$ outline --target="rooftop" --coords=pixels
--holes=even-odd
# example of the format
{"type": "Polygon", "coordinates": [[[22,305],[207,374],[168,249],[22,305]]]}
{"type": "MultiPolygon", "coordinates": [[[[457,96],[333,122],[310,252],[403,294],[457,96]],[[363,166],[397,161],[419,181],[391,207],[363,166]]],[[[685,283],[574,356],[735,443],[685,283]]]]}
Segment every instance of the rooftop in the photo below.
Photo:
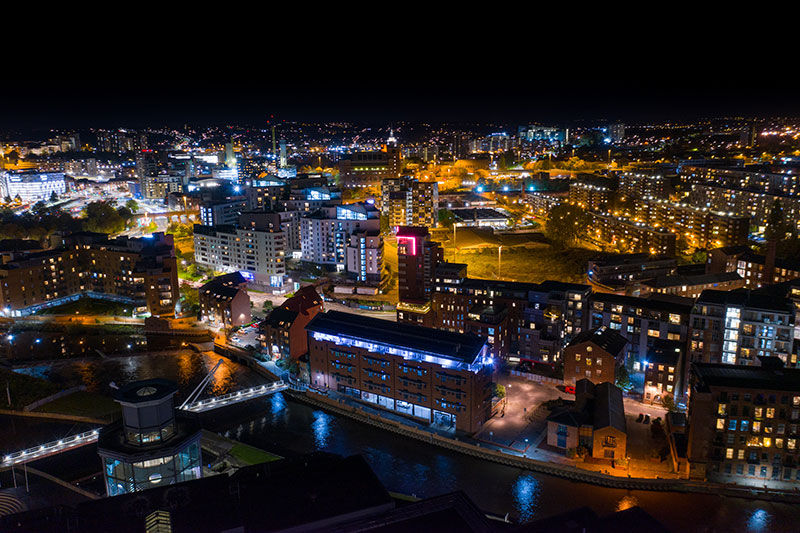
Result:
{"type": "Polygon", "coordinates": [[[760,391],[766,390],[779,391],[800,392],[800,368],[768,368],[756,366],[745,366],[725,364],[699,363],[692,363],[692,370],[697,379],[696,386],[699,390],[708,391],[710,387],[719,387],[745,389],[760,391]]]}
{"type": "Polygon", "coordinates": [[[389,345],[417,352],[432,354],[454,361],[472,365],[481,354],[486,343],[486,338],[471,333],[463,334],[396,322],[336,311],[328,311],[316,315],[306,327],[307,331],[389,345]]]}
{"type": "Polygon", "coordinates": [[[578,334],[568,345],[572,346],[586,342],[591,342],[615,357],[621,354],[627,343],[627,338],[621,335],[614,329],[603,326],[592,330],[585,330],[578,334]]]}

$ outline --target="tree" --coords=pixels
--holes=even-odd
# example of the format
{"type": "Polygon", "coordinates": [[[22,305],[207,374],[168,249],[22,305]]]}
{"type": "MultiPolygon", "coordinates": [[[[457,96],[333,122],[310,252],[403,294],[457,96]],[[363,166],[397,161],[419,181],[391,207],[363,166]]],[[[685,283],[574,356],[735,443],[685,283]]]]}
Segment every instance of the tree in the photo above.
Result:
{"type": "Polygon", "coordinates": [[[49,199],[50,203],[54,203],[58,201],[58,197],[54,190],[52,191],[49,199]]]}
{"type": "Polygon", "coordinates": [[[768,240],[780,240],[786,237],[787,227],[782,207],[780,202],[777,198],[773,203],[768,214],[765,232],[765,238],[768,240]]]}
{"type": "Polygon", "coordinates": [[[452,228],[454,221],[454,216],[452,212],[446,209],[438,209],[438,220],[439,224],[443,226],[448,228],[452,228]]]}
{"type": "Polygon", "coordinates": [[[133,213],[136,213],[139,209],[139,204],[134,199],[130,199],[126,202],[125,206],[133,213]]]}
{"type": "Polygon", "coordinates": [[[125,228],[125,221],[118,211],[108,203],[103,201],[91,202],[86,206],[85,211],[84,229],[88,231],[108,234],[122,232],[125,228]]]}
{"type": "Polygon", "coordinates": [[[582,237],[586,234],[590,219],[585,210],[577,206],[568,204],[561,204],[551,209],[545,229],[545,235],[549,239],[558,247],[566,248],[572,246],[582,237]]]}
{"type": "Polygon", "coordinates": [[[493,393],[493,395],[500,399],[502,399],[506,397],[506,389],[504,385],[497,383],[492,383],[493,393]]]}
{"type": "Polygon", "coordinates": [[[632,385],[628,371],[624,364],[617,368],[616,373],[616,386],[625,391],[629,391],[632,387],[632,385]]]}
{"type": "Polygon", "coordinates": [[[677,405],[676,405],[672,396],[668,394],[664,394],[661,399],[662,406],[670,412],[677,412],[678,410],[677,405]]]}

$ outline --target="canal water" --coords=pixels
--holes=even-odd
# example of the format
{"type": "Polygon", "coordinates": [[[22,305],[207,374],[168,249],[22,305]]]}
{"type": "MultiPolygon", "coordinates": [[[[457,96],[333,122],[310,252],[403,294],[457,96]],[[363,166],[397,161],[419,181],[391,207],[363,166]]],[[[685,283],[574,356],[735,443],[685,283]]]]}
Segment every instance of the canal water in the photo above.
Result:
{"type": "MultiPolygon", "coordinates": [[[[462,489],[482,510],[523,522],[543,518],[587,505],[600,515],[639,505],[672,531],[753,531],[758,532],[797,531],[800,525],[800,506],[709,495],[632,491],[604,488],[495,464],[432,446],[322,411],[280,394],[204,414],[202,419],[205,427],[241,441],[286,456],[321,450],[342,455],[362,454],[388,490],[424,498],[462,489]]],[[[190,393],[219,358],[187,352],[182,354],[124,358],[27,369],[30,373],[69,385],[84,383],[91,390],[108,393],[108,382],[125,383],[132,380],[162,377],[174,380],[179,384],[180,397],[190,393]]],[[[265,379],[246,368],[225,359],[207,390],[207,394],[220,394],[262,383],[265,379]]]]}

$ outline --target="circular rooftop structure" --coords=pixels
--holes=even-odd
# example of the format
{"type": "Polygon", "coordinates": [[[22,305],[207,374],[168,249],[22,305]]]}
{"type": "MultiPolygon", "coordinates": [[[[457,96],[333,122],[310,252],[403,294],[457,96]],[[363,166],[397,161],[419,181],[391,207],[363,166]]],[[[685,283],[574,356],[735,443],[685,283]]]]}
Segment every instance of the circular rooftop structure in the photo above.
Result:
{"type": "Polygon", "coordinates": [[[176,393],[178,389],[176,384],[172,381],[164,379],[152,379],[132,382],[115,391],[114,397],[117,401],[125,403],[136,403],[156,401],[170,396],[176,393]]]}

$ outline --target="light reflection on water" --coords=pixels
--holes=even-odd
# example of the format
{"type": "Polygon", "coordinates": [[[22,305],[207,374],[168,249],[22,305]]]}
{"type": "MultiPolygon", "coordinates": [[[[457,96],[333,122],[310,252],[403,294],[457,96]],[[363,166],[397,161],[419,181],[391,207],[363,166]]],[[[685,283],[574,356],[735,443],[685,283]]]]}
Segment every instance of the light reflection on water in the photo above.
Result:
{"type": "Polygon", "coordinates": [[[753,511],[747,522],[747,531],[756,532],[771,531],[770,523],[772,518],[766,510],[760,508],[753,511]]]}
{"type": "Polygon", "coordinates": [[[537,509],[540,490],[540,484],[538,479],[529,473],[523,473],[514,482],[512,490],[515,508],[519,517],[519,521],[523,523],[532,520],[537,509]]]}
{"type": "Polygon", "coordinates": [[[331,435],[331,426],[333,422],[332,416],[322,411],[318,410],[313,413],[314,420],[311,426],[313,431],[314,439],[317,450],[322,450],[328,445],[328,441],[331,435]]]}
{"type": "Polygon", "coordinates": [[[639,505],[639,501],[635,496],[627,495],[617,502],[616,510],[617,512],[626,510],[639,505]]]}

